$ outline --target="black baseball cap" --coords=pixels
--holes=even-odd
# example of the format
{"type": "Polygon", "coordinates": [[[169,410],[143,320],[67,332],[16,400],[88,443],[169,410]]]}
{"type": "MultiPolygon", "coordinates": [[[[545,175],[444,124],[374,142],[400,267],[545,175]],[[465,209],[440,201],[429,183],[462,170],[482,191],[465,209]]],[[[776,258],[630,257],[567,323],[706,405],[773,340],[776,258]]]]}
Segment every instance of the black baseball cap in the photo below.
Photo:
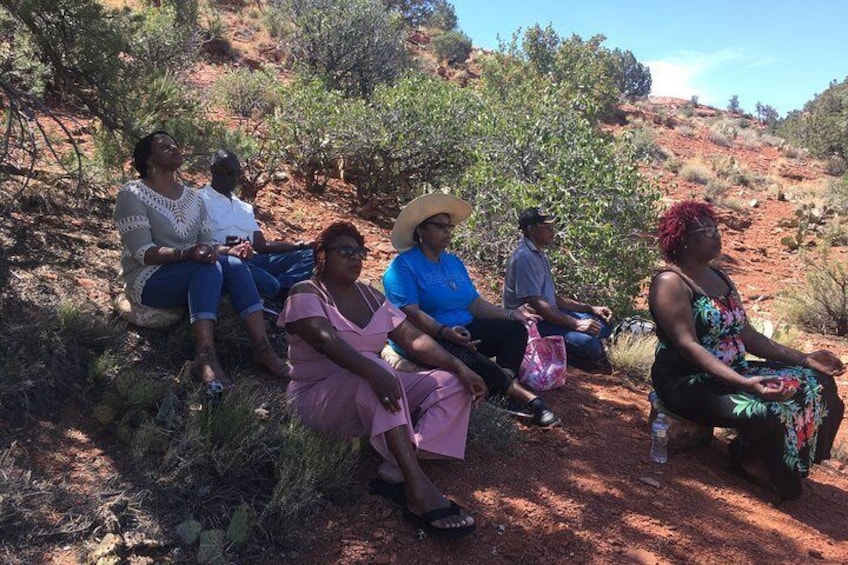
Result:
{"type": "Polygon", "coordinates": [[[524,229],[532,225],[545,224],[551,224],[556,222],[556,218],[552,215],[548,214],[536,207],[528,208],[522,211],[519,216],[519,228],[524,229]]]}

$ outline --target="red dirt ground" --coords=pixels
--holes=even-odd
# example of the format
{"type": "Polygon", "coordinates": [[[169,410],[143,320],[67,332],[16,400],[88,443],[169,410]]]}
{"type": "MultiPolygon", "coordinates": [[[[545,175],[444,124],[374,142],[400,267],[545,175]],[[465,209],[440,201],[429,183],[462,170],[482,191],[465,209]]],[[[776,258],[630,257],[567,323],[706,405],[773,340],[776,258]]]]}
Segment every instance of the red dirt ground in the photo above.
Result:
{"type": "MultiPolygon", "coordinates": [[[[269,563],[717,563],[848,563],[848,477],[844,463],[834,462],[817,467],[805,482],[802,499],[776,506],[770,493],[727,472],[722,439],[706,447],[671,455],[666,465],[652,464],[648,458],[647,387],[617,374],[601,375],[571,370],[566,387],[543,395],[564,422],[561,428],[546,431],[522,427],[514,454],[492,454],[481,445],[469,445],[466,462],[434,463],[428,466],[436,483],[477,518],[478,533],[455,544],[418,538],[397,509],[367,493],[365,485],[376,467],[375,457],[366,458],[353,485],[357,495],[348,505],[330,506],[303,526],[296,546],[282,553],[267,553],[254,562],[269,563]]],[[[776,294],[804,280],[799,255],[785,251],[778,240],[789,232],[776,224],[792,215],[798,202],[780,201],[765,189],[733,188],[733,194],[743,202],[758,199],[758,205],[743,212],[722,210],[724,265],[736,282],[751,315],[777,318],[776,294]],[[733,230],[740,216],[750,219],[750,226],[733,230]]],[[[126,449],[103,441],[94,424],[72,405],[55,420],[45,420],[14,429],[0,421],[0,433],[14,437],[30,456],[34,478],[67,484],[72,501],[94,496],[112,481],[118,481],[131,456],[126,449]]],[[[386,228],[356,217],[350,187],[332,181],[326,195],[309,195],[296,181],[267,186],[256,202],[267,233],[293,239],[310,239],[332,219],[354,219],[374,251],[362,278],[377,280],[393,254],[386,228]]],[[[659,144],[680,159],[731,154],[750,171],[776,177],[790,192],[797,181],[780,175],[787,172],[797,178],[822,178],[815,162],[784,158],[776,148],[721,147],[710,142],[703,124],[691,138],[660,125],[654,126],[659,144]]],[[[102,269],[64,269],[42,265],[14,276],[44,285],[57,285],[104,306],[111,287],[102,269]]],[[[53,547],[47,540],[39,553],[2,556],[9,563],[81,563],[97,539],[53,547]]],[[[703,187],[681,180],[659,166],[649,166],[644,173],[658,176],[669,202],[703,193],[703,187]]],[[[802,333],[808,348],[829,347],[848,360],[846,340],[802,333]]],[[[93,235],[80,237],[90,245],[82,253],[92,261],[118,263],[118,253],[95,248],[93,235]]],[[[58,525],[71,509],[48,510],[58,525]]],[[[198,83],[207,84],[214,69],[198,71],[198,83]]],[[[838,379],[843,399],[848,399],[848,378],[838,379]]],[[[662,104],[670,112],[684,101],[663,100],[662,104]]],[[[255,57],[246,42],[235,42],[236,47],[255,57]]],[[[152,563],[151,558],[137,557],[130,563],[152,563]]],[[[650,122],[651,109],[641,113],[650,122]]]]}

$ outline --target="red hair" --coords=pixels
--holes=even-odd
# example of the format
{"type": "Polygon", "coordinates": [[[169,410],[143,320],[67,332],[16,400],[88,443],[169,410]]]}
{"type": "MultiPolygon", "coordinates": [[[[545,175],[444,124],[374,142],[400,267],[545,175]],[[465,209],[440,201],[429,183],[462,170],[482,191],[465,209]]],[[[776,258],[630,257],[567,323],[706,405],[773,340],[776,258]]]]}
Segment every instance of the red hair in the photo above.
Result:
{"type": "Polygon", "coordinates": [[[686,234],[697,227],[703,218],[708,218],[716,223],[716,217],[712,206],[708,203],[690,200],[678,203],[669,208],[660,218],[658,225],[658,240],[662,255],[668,262],[677,263],[684,249],[686,234]]]}
{"type": "Polygon", "coordinates": [[[315,265],[314,278],[319,279],[323,279],[326,267],[326,259],[327,249],[330,243],[337,238],[343,236],[348,236],[353,238],[359,246],[364,246],[364,238],[358,230],[352,223],[344,221],[338,221],[329,225],[319,234],[314,243],[314,257],[315,265]]]}

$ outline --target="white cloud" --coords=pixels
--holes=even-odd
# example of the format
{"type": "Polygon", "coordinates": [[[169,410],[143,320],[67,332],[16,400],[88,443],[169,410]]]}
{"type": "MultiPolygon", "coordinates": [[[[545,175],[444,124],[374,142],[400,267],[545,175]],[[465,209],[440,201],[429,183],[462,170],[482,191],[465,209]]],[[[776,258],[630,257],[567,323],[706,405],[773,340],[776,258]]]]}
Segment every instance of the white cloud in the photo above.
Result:
{"type": "Polygon", "coordinates": [[[716,94],[710,86],[706,76],[715,71],[731,65],[738,65],[747,58],[736,49],[723,49],[712,53],[704,53],[688,51],[681,51],[670,55],[662,59],[651,61],[644,63],[650,68],[652,79],[652,85],[651,94],[655,96],[669,96],[687,99],[695,95],[702,103],[713,104],[717,103],[716,94]]]}

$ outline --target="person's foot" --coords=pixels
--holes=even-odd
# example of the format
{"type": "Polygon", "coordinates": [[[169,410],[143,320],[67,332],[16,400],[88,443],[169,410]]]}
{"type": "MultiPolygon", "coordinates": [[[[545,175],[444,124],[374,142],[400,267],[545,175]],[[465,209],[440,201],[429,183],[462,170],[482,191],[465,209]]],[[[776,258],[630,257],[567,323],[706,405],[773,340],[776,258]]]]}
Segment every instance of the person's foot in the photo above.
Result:
{"type": "Polygon", "coordinates": [[[540,397],[535,397],[528,405],[532,411],[533,415],[533,423],[538,426],[545,428],[553,426],[560,423],[560,419],[551,411],[540,397]]]}
{"type": "Polygon", "coordinates": [[[198,350],[193,363],[193,369],[195,373],[206,386],[216,382],[225,388],[232,384],[226,375],[221,365],[213,348],[207,345],[202,347],[198,350]]]}
{"type": "Polygon", "coordinates": [[[426,520],[426,525],[435,530],[443,530],[466,529],[471,528],[475,523],[474,519],[463,510],[446,498],[429,480],[425,479],[416,486],[406,480],[405,487],[408,513],[414,518],[426,520]],[[440,517],[430,520],[427,515],[440,515],[440,517]]]}
{"type": "Polygon", "coordinates": [[[252,358],[255,363],[265,369],[272,375],[276,377],[283,378],[287,377],[289,373],[289,367],[275,352],[270,342],[267,337],[263,337],[259,342],[254,345],[252,358]]]}

